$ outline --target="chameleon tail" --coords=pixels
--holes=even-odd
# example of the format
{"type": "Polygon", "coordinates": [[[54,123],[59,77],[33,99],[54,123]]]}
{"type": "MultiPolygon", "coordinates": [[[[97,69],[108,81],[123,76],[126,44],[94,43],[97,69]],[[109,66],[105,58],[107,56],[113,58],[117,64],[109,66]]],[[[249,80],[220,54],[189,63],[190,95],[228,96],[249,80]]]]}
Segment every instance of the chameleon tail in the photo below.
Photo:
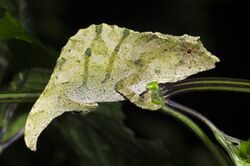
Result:
{"type": "Polygon", "coordinates": [[[26,123],[24,136],[25,142],[27,147],[33,151],[36,151],[36,147],[37,141],[39,136],[42,132],[49,124],[53,119],[61,115],[65,112],[74,111],[84,111],[88,112],[92,110],[97,107],[97,103],[76,103],[68,99],[65,99],[65,96],[61,95],[60,96],[56,95],[46,96],[42,94],[38,100],[36,102],[32,108],[28,116],[26,123]]]}

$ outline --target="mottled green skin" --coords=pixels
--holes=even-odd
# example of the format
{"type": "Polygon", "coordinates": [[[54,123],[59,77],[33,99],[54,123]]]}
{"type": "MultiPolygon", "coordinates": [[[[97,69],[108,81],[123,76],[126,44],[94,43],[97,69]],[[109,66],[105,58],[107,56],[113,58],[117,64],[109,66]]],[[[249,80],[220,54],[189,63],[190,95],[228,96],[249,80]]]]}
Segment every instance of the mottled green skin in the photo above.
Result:
{"type": "Polygon", "coordinates": [[[120,101],[126,98],[141,108],[153,110],[159,109],[159,105],[151,103],[151,96],[150,92],[145,93],[143,97],[138,96],[146,90],[146,84],[155,81],[159,83],[174,82],[185,78],[195,73],[213,68],[219,60],[205,49],[198,37],[192,37],[187,35],[179,36],[165,35],[158,33],[153,33],[149,32],[141,33],[116,26],[112,26],[105,24],[93,25],[85,29],[79,30],[77,34],[70,38],[68,42],[62,50],[56,66],[49,82],[43,93],[33,107],[27,120],[25,131],[25,140],[28,147],[32,150],[36,150],[36,142],[38,137],[44,128],[56,117],[67,111],[79,110],[86,111],[92,110],[96,107],[98,102],[120,101]]]}

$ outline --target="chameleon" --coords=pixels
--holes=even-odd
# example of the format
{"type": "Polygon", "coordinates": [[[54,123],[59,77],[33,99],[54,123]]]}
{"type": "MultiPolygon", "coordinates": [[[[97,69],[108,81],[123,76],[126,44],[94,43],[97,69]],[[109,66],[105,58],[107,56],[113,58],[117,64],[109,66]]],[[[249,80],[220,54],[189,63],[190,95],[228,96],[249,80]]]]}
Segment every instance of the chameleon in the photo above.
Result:
{"type": "Polygon", "coordinates": [[[67,43],[62,49],[53,72],[47,85],[38,99],[33,106],[28,116],[25,127],[25,142],[28,148],[35,152],[38,138],[42,131],[48,126],[51,121],[65,112],[74,111],[80,111],[87,113],[97,109],[99,102],[112,102],[125,100],[129,100],[142,109],[157,110],[161,107],[159,104],[152,102],[152,94],[146,88],[147,84],[154,82],[163,83],[176,82],[196,73],[214,68],[219,59],[208,51],[203,45],[199,37],[196,37],[187,35],[177,36],[162,34],[158,32],[138,32],[129,29],[103,23],[104,24],[92,25],[84,29],[80,29],[74,36],[70,37],[67,43]]]}

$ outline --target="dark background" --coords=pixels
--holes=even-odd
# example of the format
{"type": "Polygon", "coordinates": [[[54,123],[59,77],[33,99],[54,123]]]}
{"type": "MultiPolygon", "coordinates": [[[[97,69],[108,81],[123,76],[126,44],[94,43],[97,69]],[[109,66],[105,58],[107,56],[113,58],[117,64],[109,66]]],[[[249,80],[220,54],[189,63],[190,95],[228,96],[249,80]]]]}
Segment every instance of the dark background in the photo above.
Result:
{"type": "MultiPolygon", "coordinates": [[[[200,36],[206,48],[222,60],[215,69],[193,76],[196,77],[208,76],[219,77],[229,77],[246,79],[250,79],[249,71],[250,67],[249,62],[249,24],[249,11],[246,1],[232,0],[177,0],[133,1],[97,1],[93,0],[87,1],[65,0],[46,0],[40,1],[28,0],[25,9],[24,18],[20,18],[25,26],[38,38],[49,46],[58,50],[66,44],[68,38],[76,33],[81,28],[85,28],[92,24],[106,23],[113,24],[139,31],[157,31],[163,33],[175,35],[180,35],[187,34],[196,36],[200,36]]],[[[212,122],[229,135],[244,139],[248,139],[250,135],[249,110],[249,95],[234,93],[211,92],[209,93],[200,93],[188,94],[176,97],[175,100],[179,102],[195,109],[209,118],[212,122]]],[[[136,108],[131,105],[127,102],[123,102],[123,107],[126,118],[125,121],[126,125],[132,129],[138,137],[148,138],[146,129],[150,130],[150,123],[155,123],[156,118],[176,123],[174,120],[159,113],[131,111],[136,108]],[[150,117],[154,119],[146,119],[150,117]]],[[[189,132],[185,137],[191,137],[189,132]]],[[[193,138],[196,142],[198,139],[193,138]]],[[[208,129],[204,129],[209,133],[208,129]]]]}

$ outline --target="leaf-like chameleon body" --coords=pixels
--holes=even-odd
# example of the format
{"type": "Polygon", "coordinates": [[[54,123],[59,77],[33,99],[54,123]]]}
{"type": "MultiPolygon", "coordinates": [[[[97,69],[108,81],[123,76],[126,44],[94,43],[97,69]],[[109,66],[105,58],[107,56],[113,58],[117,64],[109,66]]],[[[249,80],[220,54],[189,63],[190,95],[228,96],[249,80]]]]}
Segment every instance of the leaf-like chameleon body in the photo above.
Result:
{"type": "Polygon", "coordinates": [[[68,42],[62,50],[56,66],[48,84],[42,94],[33,107],[27,119],[25,130],[25,141],[27,146],[32,150],[36,150],[36,145],[37,139],[40,134],[52,120],[67,111],[79,111],[88,112],[96,108],[98,102],[103,102],[120,101],[126,98],[141,108],[153,110],[159,109],[159,105],[151,103],[151,96],[148,91],[142,96],[139,95],[146,91],[146,84],[155,81],[159,83],[173,82],[184,79],[188,76],[198,72],[214,68],[215,63],[220,60],[205,49],[198,37],[193,37],[188,35],[176,36],[148,32],[142,33],[116,26],[112,26],[105,24],[99,25],[92,25],[88,28],[79,30],[77,34],[71,37],[68,42]]]}

